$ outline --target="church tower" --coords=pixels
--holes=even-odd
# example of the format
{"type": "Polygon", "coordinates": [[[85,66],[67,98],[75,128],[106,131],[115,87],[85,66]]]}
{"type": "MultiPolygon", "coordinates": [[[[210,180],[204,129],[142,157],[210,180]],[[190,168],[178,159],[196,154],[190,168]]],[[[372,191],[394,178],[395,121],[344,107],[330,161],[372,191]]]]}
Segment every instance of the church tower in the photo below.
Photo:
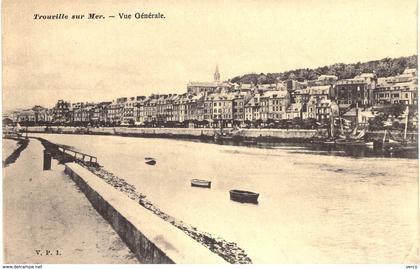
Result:
{"type": "Polygon", "coordinates": [[[218,69],[218,65],[216,65],[216,67],[214,75],[214,81],[216,82],[220,82],[220,74],[218,69]]]}

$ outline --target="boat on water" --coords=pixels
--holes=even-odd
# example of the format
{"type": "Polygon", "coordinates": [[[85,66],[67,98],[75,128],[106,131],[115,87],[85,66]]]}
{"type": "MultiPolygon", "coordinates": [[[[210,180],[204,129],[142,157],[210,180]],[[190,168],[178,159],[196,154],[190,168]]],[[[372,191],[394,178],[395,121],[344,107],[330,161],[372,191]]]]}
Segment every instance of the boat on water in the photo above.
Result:
{"type": "Polygon", "coordinates": [[[244,140],[244,138],[243,137],[238,135],[224,134],[215,134],[214,137],[214,141],[217,142],[229,141],[238,142],[243,142],[244,140]]]}
{"type": "Polygon", "coordinates": [[[156,164],[156,160],[154,158],[150,157],[145,157],[145,163],[149,165],[154,165],[156,164]]]}
{"type": "Polygon", "coordinates": [[[381,150],[389,152],[409,151],[413,150],[417,151],[418,149],[418,143],[414,141],[400,140],[386,139],[388,140],[383,139],[385,140],[378,140],[374,141],[373,146],[374,149],[381,150]]]}
{"type": "Polygon", "coordinates": [[[211,181],[198,179],[192,179],[191,182],[191,186],[193,187],[210,188],[211,188],[211,181]]]}
{"type": "Polygon", "coordinates": [[[368,141],[370,142],[365,142],[365,146],[371,148],[375,147],[374,146],[374,142],[372,141],[368,141]]]}
{"type": "Polygon", "coordinates": [[[395,152],[404,151],[418,151],[418,142],[415,135],[411,135],[411,139],[408,138],[407,130],[408,128],[409,106],[407,106],[405,113],[405,127],[402,137],[397,134],[395,137],[388,129],[384,131],[384,137],[380,140],[375,140],[373,144],[374,149],[383,150],[391,153],[395,152]]]}
{"type": "Polygon", "coordinates": [[[249,203],[258,204],[258,200],[259,194],[254,192],[247,191],[241,190],[231,190],[229,191],[230,195],[230,199],[237,202],[245,203],[249,203]]]}
{"type": "Polygon", "coordinates": [[[409,151],[418,151],[418,144],[414,144],[408,143],[407,144],[391,145],[390,145],[384,149],[387,151],[392,152],[409,151]]]}
{"type": "MultiPolygon", "coordinates": [[[[374,149],[387,151],[388,152],[411,151],[418,151],[418,143],[413,135],[410,140],[407,137],[407,126],[404,131],[403,137],[394,137],[390,131],[385,129],[383,138],[380,140],[375,140],[373,144],[374,149]]],[[[408,112],[407,110],[407,114],[408,116],[408,112]]]]}
{"type": "Polygon", "coordinates": [[[241,142],[245,145],[256,145],[259,143],[255,140],[245,140],[241,142]]]}

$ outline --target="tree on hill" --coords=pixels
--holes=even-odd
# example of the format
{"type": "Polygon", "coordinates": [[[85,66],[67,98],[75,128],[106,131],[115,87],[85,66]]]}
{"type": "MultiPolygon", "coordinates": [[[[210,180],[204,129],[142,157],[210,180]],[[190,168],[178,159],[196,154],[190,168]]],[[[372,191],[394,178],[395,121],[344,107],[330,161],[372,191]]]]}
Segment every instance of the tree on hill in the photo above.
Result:
{"type": "Polygon", "coordinates": [[[358,74],[365,73],[375,72],[378,77],[383,77],[394,76],[402,73],[407,68],[417,68],[417,55],[395,58],[389,58],[361,63],[360,62],[351,64],[338,63],[328,66],[319,67],[314,69],[304,68],[277,73],[266,73],[268,74],[260,73],[261,74],[254,73],[237,76],[229,80],[230,82],[237,83],[249,83],[270,84],[275,83],[277,79],[284,80],[291,78],[296,79],[301,81],[306,80],[314,80],[319,76],[324,74],[327,75],[334,75],[341,79],[345,79],[352,78],[358,74]]]}

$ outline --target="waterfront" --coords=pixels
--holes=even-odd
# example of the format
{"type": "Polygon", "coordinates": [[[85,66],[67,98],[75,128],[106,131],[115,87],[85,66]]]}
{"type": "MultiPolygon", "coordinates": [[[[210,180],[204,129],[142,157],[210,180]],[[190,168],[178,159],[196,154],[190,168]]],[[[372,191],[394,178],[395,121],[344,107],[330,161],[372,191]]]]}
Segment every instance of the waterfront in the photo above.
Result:
{"type": "Polygon", "coordinates": [[[56,143],[68,145],[88,154],[96,155],[104,168],[133,184],[155,204],[167,213],[202,230],[235,242],[246,251],[255,263],[400,263],[416,261],[416,257],[409,254],[418,235],[418,163],[417,159],[393,158],[354,158],[343,156],[326,155],[324,151],[317,152],[304,146],[284,145],[261,148],[200,143],[178,140],[108,136],[33,134],[56,143]],[[260,193],[259,205],[240,204],[230,201],[228,191],[235,188],[252,190],[260,193]],[[189,186],[191,178],[212,179],[212,189],[196,189],[189,186]],[[149,166],[144,163],[144,157],[155,157],[158,165],[149,166]]]}

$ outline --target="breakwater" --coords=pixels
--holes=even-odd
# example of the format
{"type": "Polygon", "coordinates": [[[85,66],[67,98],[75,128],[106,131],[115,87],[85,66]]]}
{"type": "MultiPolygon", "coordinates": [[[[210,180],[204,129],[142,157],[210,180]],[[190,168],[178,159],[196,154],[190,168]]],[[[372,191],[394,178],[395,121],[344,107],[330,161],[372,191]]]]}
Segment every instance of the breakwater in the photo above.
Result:
{"type": "MultiPolygon", "coordinates": [[[[37,126],[33,127],[28,127],[28,132],[37,133],[49,133],[78,134],[118,135],[124,136],[151,137],[178,138],[188,138],[211,139],[221,130],[212,128],[140,128],[118,127],[94,127],[90,128],[70,127],[48,127],[37,126]]],[[[236,132],[237,137],[254,139],[258,139],[264,141],[308,141],[315,136],[327,136],[327,130],[325,129],[320,130],[306,129],[242,129],[236,132]]],[[[227,127],[224,131],[229,132],[233,129],[227,127]]]]}
{"type": "Polygon", "coordinates": [[[144,208],[139,206],[136,202],[106,183],[99,179],[93,174],[81,166],[75,163],[66,163],[65,172],[72,178],[94,207],[109,223],[141,261],[145,263],[158,263],[162,264],[175,263],[224,263],[223,259],[214,254],[192,239],[182,234],[182,232],[144,208]]]}
{"type": "MultiPolygon", "coordinates": [[[[253,263],[248,256],[236,243],[227,241],[222,238],[214,236],[206,232],[201,231],[194,227],[167,214],[154,205],[145,195],[137,191],[133,185],[129,184],[123,179],[118,177],[107,171],[97,163],[87,162],[82,159],[78,159],[67,152],[62,151],[59,147],[67,147],[64,145],[57,145],[45,139],[38,138],[46,149],[62,164],[67,163],[65,172],[71,176],[99,212],[107,220],[108,220],[121,237],[140,260],[149,263],[166,263],[179,262],[163,255],[161,249],[150,248],[146,249],[142,248],[144,244],[150,244],[151,239],[141,234],[141,231],[136,231],[136,227],[126,224],[126,230],[119,230],[120,226],[114,227],[115,218],[124,218],[114,209],[109,209],[104,213],[100,211],[104,205],[109,206],[106,201],[99,200],[96,198],[90,198],[89,195],[97,196],[86,186],[85,177],[81,178],[73,173],[74,165],[68,163],[74,162],[78,163],[84,170],[88,170],[94,175],[98,177],[117,191],[122,193],[132,200],[137,201],[140,206],[148,210],[156,216],[182,231],[187,235],[207,248],[228,262],[233,263],[253,263]],[[140,241],[132,241],[125,233],[132,234],[140,233],[140,241]],[[153,257],[157,256],[161,258],[157,259],[151,259],[149,256],[153,257]],[[154,251],[158,254],[149,254],[154,251]]],[[[205,263],[204,260],[199,263],[205,263]]]]}

